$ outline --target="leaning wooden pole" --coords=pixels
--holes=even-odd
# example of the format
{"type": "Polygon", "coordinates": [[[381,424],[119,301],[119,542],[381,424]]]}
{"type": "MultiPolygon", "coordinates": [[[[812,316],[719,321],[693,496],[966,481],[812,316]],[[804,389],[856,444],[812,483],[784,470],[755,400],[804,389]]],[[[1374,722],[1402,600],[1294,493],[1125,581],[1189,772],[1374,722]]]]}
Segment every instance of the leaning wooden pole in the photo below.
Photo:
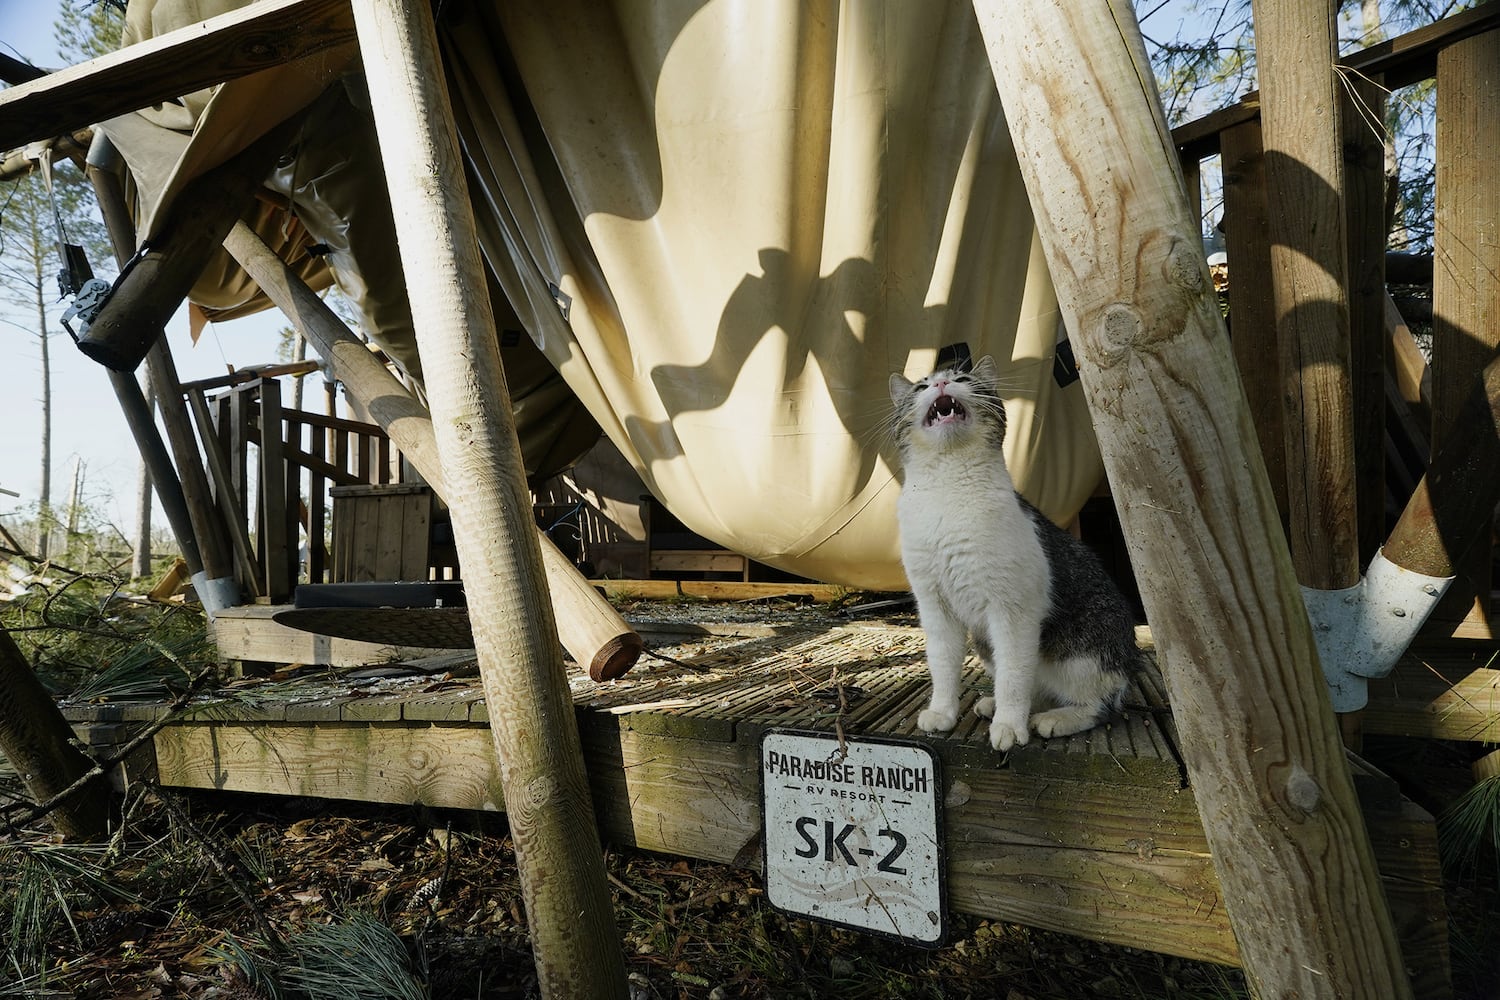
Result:
{"type": "Polygon", "coordinates": [[[522,462],[430,8],[426,0],[357,0],[352,4],[396,226],[465,583],[476,645],[542,994],[553,998],[623,998],[629,995],[570,692],[563,667],[522,462]]]}
{"type": "Polygon", "coordinates": [[[1259,996],[1409,997],[1411,992],[1324,684],[1311,631],[1202,253],[1132,8],[1126,0],[975,0],[976,10],[1065,319],[1079,349],[1084,388],[1170,691],[1188,770],[1247,975],[1259,996]]]}
{"type": "MultiPolygon", "coordinates": [[[[237,222],[224,242],[228,251],[317,351],[355,399],[361,403],[438,495],[451,503],[428,410],[275,252],[246,223],[237,222]]],[[[642,640],[545,534],[538,531],[543,563],[563,647],[597,681],[614,679],[629,671],[643,650],[642,640]]]]}

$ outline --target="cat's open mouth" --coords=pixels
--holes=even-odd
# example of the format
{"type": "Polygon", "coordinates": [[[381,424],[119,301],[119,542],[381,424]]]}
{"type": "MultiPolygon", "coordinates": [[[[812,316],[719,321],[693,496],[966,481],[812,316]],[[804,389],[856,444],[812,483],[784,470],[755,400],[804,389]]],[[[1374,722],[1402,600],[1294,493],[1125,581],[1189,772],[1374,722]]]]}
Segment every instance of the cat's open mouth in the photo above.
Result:
{"type": "Polygon", "coordinates": [[[941,423],[967,419],[967,412],[962,403],[953,397],[943,393],[935,399],[929,408],[924,420],[924,425],[929,427],[941,423]]]}

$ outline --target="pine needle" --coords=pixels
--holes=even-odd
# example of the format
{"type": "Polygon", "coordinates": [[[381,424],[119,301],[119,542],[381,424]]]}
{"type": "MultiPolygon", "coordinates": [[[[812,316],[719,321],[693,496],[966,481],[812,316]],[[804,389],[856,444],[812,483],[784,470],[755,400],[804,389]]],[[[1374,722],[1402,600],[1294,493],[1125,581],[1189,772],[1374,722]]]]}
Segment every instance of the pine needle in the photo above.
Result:
{"type": "Polygon", "coordinates": [[[1500,871],[1500,774],[1482,779],[1466,791],[1440,817],[1438,827],[1440,853],[1446,866],[1456,875],[1471,875],[1478,871],[1486,858],[1500,871]]]}
{"type": "Polygon", "coordinates": [[[411,971],[407,951],[399,936],[387,926],[368,915],[358,914],[340,923],[314,926],[288,943],[296,955],[296,960],[282,968],[282,979],[289,986],[301,991],[311,1000],[430,1000],[430,993],[411,971]]]}

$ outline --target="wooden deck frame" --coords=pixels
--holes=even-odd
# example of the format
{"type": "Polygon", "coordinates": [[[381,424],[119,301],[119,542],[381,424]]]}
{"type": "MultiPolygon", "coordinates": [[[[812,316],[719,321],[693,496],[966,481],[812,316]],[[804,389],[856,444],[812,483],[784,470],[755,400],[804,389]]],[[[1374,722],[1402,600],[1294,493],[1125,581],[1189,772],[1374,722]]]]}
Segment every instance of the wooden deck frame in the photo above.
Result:
{"type": "MultiPolygon", "coordinates": [[[[775,726],[923,739],[944,759],[950,900],[953,910],[1201,960],[1238,965],[1239,958],[1193,792],[1183,784],[1184,768],[1160,677],[1152,671],[1131,694],[1124,717],[1072,739],[1036,742],[1003,758],[988,747],[983,723],[968,712],[956,733],[932,739],[917,733],[913,722],[927,692],[921,635],[914,627],[876,623],[782,626],[734,624],[703,626],[633,622],[663,652],[689,666],[651,659],[625,680],[594,686],[576,666],[571,673],[575,708],[600,832],[611,843],[724,863],[756,865],[761,823],[757,762],[759,734],[775,726]]],[[[478,684],[448,682],[438,691],[424,673],[374,691],[351,680],[318,679],[271,686],[202,707],[156,734],[158,779],[173,786],[485,810],[504,808],[485,702],[478,684]]],[[[1447,988],[1446,930],[1433,822],[1376,772],[1361,768],[1355,772],[1364,812],[1418,996],[1442,996],[1447,988]]],[[[114,726],[153,719],[160,705],[68,706],[68,717],[81,725],[114,726]]],[[[1451,674],[1474,647],[1454,644],[1430,658],[1451,674]]],[[[449,653],[437,665],[453,670],[464,656],[449,653]]],[[[971,668],[968,709],[977,693],[978,669],[971,668]]]]}

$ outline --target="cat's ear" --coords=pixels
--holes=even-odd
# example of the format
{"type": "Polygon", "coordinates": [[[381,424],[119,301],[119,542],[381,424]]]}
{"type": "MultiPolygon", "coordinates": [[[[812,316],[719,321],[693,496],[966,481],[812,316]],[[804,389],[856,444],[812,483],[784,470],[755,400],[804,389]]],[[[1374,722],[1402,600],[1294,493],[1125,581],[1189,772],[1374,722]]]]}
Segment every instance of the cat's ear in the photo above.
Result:
{"type": "Polygon", "coordinates": [[[888,384],[890,397],[893,403],[899,403],[909,395],[915,385],[899,373],[894,373],[890,375],[888,384]]]}
{"type": "Polygon", "coordinates": [[[992,356],[986,355],[974,364],[971,374],[977,379],[991,385],[996,385],[999,380],[998,367],[992,356]]]}

